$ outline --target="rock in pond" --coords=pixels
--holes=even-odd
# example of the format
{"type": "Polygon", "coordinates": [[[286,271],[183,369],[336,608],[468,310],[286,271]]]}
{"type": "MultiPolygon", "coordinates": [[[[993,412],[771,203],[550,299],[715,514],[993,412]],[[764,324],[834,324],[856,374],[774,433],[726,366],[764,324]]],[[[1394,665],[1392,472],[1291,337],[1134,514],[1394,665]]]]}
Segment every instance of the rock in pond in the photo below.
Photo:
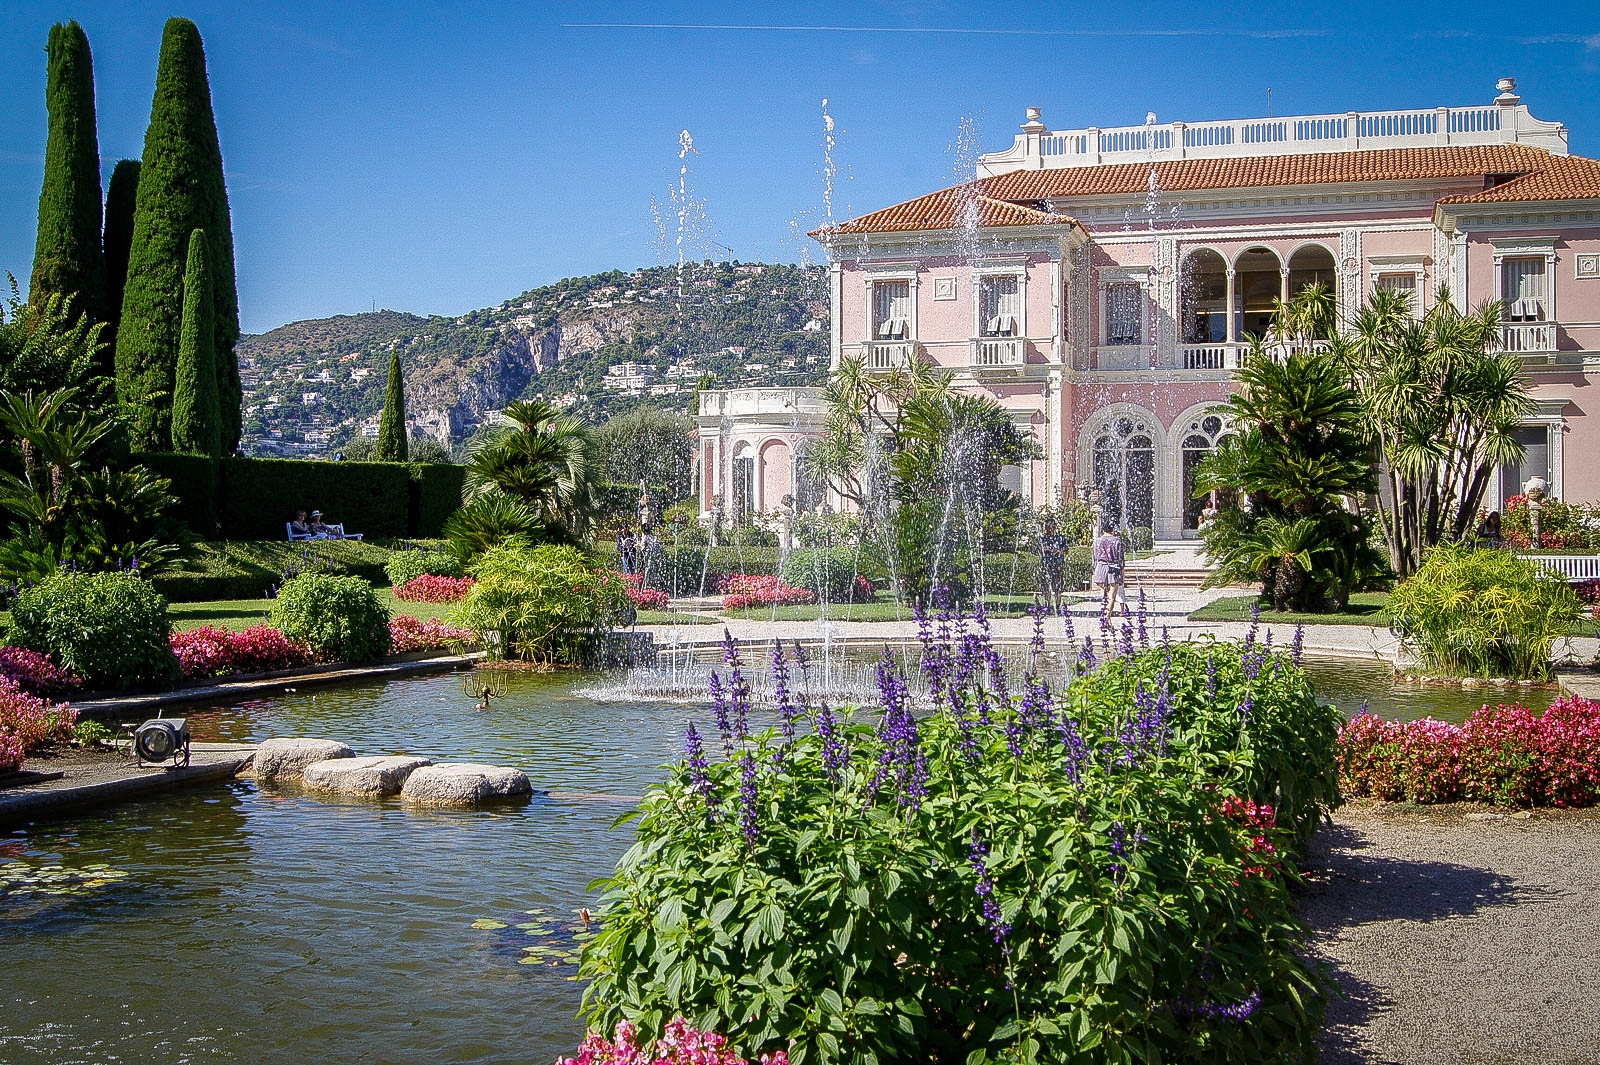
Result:
{"type": "Polygon", "coordinates": [[[431,759],[419,756],[395,755],[354,758],[338,758],[315,763],[305,768],[302,779],[307,787],[339,794],[367,797],[387,797],[399,793],[409,776],[417,769],[432,765],[431,759]]]}
{"type": "Polygon", "coordinates": [[[514,768],[472,763],[438,763],[415,770],[406,780],[401,792],[402,799],[409,803],[434,806],[468,806],[503,800],[525,799],[532,794],[530,782],[523,772],[514,768]]]}
{"type": "Polygon", "coordinates": [[[266,740],[258,746],[252,762],[252,770],[257,779],[264,781],[300,777],[306,767],[318,762],[352,757],[354,753],[349,745],[339,741],[307,738],[276,738],[266,740]]]}

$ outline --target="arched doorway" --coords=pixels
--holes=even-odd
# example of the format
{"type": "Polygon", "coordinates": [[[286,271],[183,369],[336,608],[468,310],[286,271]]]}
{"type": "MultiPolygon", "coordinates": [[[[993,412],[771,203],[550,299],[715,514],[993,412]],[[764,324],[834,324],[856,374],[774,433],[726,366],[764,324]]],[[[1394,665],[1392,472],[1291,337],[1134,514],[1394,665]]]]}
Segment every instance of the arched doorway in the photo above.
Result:
{"type": "Polygon", "coordinates": [[[729,501],[730,516],[738,523],[748,522],[755,512],[756,505],[755,482],[755,458],[749,444],[742,441],[735,447],[731,460],[731,495],[729,501]]]}
{"type": "Polygon", "coordinates": [[[1133,415],[1122,415],[1113,419],[1095,438],[1092,455],[1094,486],[1104,494],[1104,519],[1109,527],[1124,529],[1143,527],[1154,529],[1155,435],[1147,418],[1133,415]]]}
{"type": "Polygon", "coordinates": [[[756,504],[762,514],[773,514],[782,503],[784,497],[792,493],[792,469],[791,450],[788,443],[782,440],[769,440],[760,447],[758,489],[756,504]]]}
{"type": "Polygon", "coordinates": [[[1281,259],[1272,249],[1258,246],[1246,250],[1239,255],[1234,264],[1236,296],[1235,307],[1236,326],[1235,335],[1241,340],[1251,335],[1265,336],[1271,331],[1276,301],[1282,297],[1283,280],[1281,259]]]}
{"type": "Polygon", "coordinates": [[[1228,422],[1220,412],[1202,412],[1176,427],[1183,435],[1181,445],[1181,500],[1184,532],[1190,533],[1198,530],[1201,513],[1207,501],[1194,497],[1197,470],[1201,463],[1216,451],[1232,433],[1228,422]]]}
{"type": "Polygon", "coordinates": [[[1203,344],[1222,343],[1227,340],[1226,307],[1227,303],[1227,264],[1219,253],[1210,249],[1197,249],[1185,257],[1180,275],[1180,342],[1186,344],[1203,344]]]}

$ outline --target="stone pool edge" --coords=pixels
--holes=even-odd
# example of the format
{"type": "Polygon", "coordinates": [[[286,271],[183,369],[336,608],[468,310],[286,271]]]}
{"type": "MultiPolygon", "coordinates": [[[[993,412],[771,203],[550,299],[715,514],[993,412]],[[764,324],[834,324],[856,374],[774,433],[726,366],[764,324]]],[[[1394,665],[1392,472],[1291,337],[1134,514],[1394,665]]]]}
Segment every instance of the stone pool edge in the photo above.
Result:
{"type": "Polygon", "coordinates": [[[117,804],[192,786],[231,779],[246,767],[254,756],[255,746],[246,744],[194,743],[192,757],[205,760],[171,768],[126,766],[127,775],[83,784],[74,784],[64,780],[50,781],[27,790],[0,792],[0,828],[46,818],[76,814],[88,808],[117,804]]]}
{"type": "Polygon", "coordinates": [[[134,694],[91,700],[74,700],[69,703],[81,717],[102,720],[125,720],[147,711],[161,711],[169,707],[231,700],[235,698],[285,694],[305,687],[326,687],[408,675],[447,672],[469,668],[485,655],[479,651],[363,666],[341,665],[291,673],[279,673],[163,692],[134,694]]]}

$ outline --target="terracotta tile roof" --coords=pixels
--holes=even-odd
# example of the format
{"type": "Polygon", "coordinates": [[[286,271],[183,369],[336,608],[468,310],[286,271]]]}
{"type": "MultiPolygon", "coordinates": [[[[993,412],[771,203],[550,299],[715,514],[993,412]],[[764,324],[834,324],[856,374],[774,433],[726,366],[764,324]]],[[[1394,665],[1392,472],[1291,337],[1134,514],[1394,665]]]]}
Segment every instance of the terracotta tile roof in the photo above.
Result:
{"type": "Polygon", "coordinates": [[[1484,179],[1489,175],[1519,175],[1490,190],[1446,197],[1440,203],[1475,203],[1600,198],[1600,162],[1576,156],[1551,156],[1546,150],[1518,144],[1393,149],[1237,158],[1164,161],[1011,172],[942,190],[841,223],[831,231],[833,236],[961,228],[976,193],[980,228],[1075,223],[1074,219],[1040,210],[1049,199],[1146,193],[1153,168],[1162,192],[1369,182],[1484,179]]]}
{"type": "Polygon", "coordinates": [[[1582,199],[1600,199],[1600,161],[1576,156],[1550,158],[1538,169],[1479,193],[1446,197],[1441,200],[1441,204],[1461,204],[1582,199]]]}
{"type": "Polygon", "coordinates": [[[1077,225],[1076,219],[981,194],[981,182],[971,182],[929,194],[849,220],[828,230],[816,230],[812,236],[939,230],[958,229],[968,224],[968,216],[975,202],[977,212],[976,224],[981,228],[1042,225],[1077,225]]]}
{"type": "Polygon", "coordinates": [[[1546,151],[1521,144],[1431,147],[1216,159],[1198,159],[1011,172],[979,181],[986,194],[1013,201],[1038,201],[1053,197],[1077,197],[1145,193],[1153,167],[1160,187],[1164,192],[1336,183],[1416,180],[1481,177],[1486,174],[1523,173],[1541,168],[1553,159],[1546,151]]]}

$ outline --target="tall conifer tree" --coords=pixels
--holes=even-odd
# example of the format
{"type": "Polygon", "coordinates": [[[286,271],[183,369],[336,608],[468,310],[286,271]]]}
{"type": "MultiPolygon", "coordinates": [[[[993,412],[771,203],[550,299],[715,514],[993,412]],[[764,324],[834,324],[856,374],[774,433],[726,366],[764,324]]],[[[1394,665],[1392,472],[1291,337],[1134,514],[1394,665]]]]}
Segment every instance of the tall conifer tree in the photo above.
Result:
{"type": "Polygon", "coordinates": [[[201,38],[195,25],[187,19],[173,18],[166,23],[138,186],[133,230],[116,352],[117,392],[130,422],[134,447],[159,450],[171,444],[171,404],[181,323],[182,287],[190,233],[203,228],[208,235],[214,316],[214,340],[223,452],[231,453],[239,438],[241,393],[235,350],[239,327],[231,222],[201,38]]]}
{"type": "Polygon", "coordinates": [[[409,452],[401,362],[399,348],[391,351],[385,402],[380,418],[375,457],[377,461],[407,462],[409,452]]]}
{"type": "Polygon", "coordinates": [[[44,175],[39,204],[37,240],[30,286],[30,301],[38,305],[51,294],[70,298],[73,313],[87,312],[96,320],[104,320],[105,270],[101,244],[101,187],[91,54],[85,31],[74,21],[52,26],[47,44],[47,105],[49,126],[44,175]]]}
{"type": "Polygon", "coordinates": [[[211,291],[207,236],[203,230],[195,229],[190,237],[184,282],[182,319],[171,416],[172,445],[175,451],[209,455],[220,454],[221,435],[214,349],[213,296],[211,291]]]}
{"type": "Polygon", "coordinates": [[[133,220],[140,168],[139,160],[122,159],[115,165],[107,189],[105,210],[103,247],[106,276],[105,301],[107,328],[103,336],[108,345],[104,353],[104,373],[107,378],[114,376],[113,354],[115,347],[115,331],[120,321],[133,227],[133,220]]]}

